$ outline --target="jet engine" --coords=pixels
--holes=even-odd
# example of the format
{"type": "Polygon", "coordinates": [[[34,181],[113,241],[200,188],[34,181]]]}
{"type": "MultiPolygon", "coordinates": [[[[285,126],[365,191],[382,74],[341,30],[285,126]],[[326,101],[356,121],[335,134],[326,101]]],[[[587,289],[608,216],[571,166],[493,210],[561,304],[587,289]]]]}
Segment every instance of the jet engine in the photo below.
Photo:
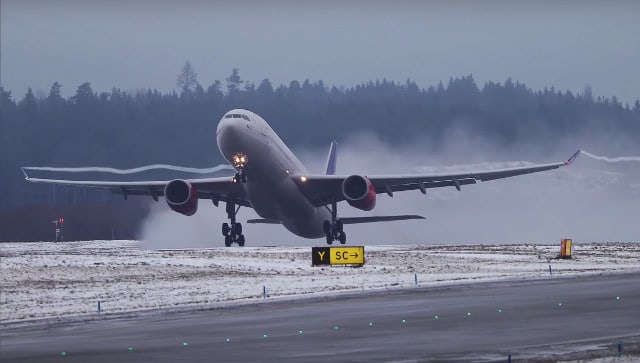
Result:
{"type": "Polygon", "coordinates": [[[192,184],[184,180],[177,179],[169,182],[164,189],[164,194],[166,202],[172,210],[187,216],[193,215],[197,210],[198,197],[195,189],[192,184]]]}
{"type": "Polygon", "coordinates": [[[358,175],[351,175],[344,180],[342,186],[342,191],[348,203],[352,206],[361,210],[370,211],[375,207],[376,201],[376,192],[373,185],[368,178],[358,175]]]}

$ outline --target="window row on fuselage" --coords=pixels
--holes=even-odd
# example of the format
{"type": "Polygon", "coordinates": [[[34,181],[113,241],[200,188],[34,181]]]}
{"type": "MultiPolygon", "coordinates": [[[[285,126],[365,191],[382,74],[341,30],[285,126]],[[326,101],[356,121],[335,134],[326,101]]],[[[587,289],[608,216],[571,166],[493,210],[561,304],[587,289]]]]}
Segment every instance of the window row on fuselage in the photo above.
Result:
{"type": "Polygon", "coordinates": [[[241,114],[228,114],[223,118],[227,119],[232,118],[241,118],[247,120],[245,121],[250,121],[250,120],[247,115],[241,114]]]}

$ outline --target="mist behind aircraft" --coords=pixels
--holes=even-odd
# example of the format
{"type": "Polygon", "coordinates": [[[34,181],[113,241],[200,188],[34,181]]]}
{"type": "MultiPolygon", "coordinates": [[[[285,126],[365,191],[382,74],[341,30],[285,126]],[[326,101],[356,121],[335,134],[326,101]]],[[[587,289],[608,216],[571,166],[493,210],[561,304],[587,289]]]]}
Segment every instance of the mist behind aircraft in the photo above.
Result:
{"type": "MultiPolygon", "coordinates": [[[[368,244],[430,244],[453,243],[460,244],[483,243],[552,243],[563,238],[572,238],[575,242],[640,241],[640,232],[636,226],[640,212],[640,163],[611,164],[583,156],[569,167],[547,172],[466,186],[459,192],[453,187],[428,190],[426,197],[418,192],[395,193],[393,198],[380,194],[376,208],[369,213],[359,211],[343,203],[339,204],[339,213],[342,217],[363,215],[408,214],[423,214],[427,220],[379,223],[349,226],[348,245],[368,244]]],[[[559,154],[550,160],[510,160],[509,153],[503,150],[500,158],[482,149],[470,149],[464,140],[448,140],[454,151],[435,154],[423,154],[421,144],[406,145],[400,150],[390,147],[370,136],[362,136],[341,144],[339,153],[337,173],[351,173],[376,174],[406,172],[424,172],[478,170],[513,166],[514,161],[522,165],[566,159],[569,153],[559,154]]],[[[222,244],[218,224],[226,219],[224,208],[215,208],[212,204],[202,200],[198,212],[192,217],[185,217],[171,211],[163,204],[154,205],[150,214],[141,227],[140,236],[145,248],[216,247],[222,244]]],[[[306,240],[292,235],[281,227],[273,225],[244,225],[249,246],[288,245],[325,245],[324,239],[306,240]]],[[[326,150],[306,150],[298,149],[297,153],[310,170],[318,172],[322,170],[326,150]]],[[[253,211],[243,207],[238,215],[240,221],[257,217],[253,211]]]]}

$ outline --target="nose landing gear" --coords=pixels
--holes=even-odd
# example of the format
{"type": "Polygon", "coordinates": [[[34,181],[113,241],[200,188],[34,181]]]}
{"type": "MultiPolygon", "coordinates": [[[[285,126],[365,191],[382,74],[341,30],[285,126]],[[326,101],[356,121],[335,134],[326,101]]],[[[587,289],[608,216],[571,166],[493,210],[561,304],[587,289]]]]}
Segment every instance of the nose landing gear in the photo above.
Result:
{"type": "Polygon", "coordinates": [[[247,181],[246,175],[243,170],[244,169],[240,169],[239,172],[237,172],[233,178],[233,182],[236,183],[246,183],[247,181]]]}
{"type": "Polygon", "coordinates": [[[222,233],[225,238],[225,246],[230,247],[233,243],[237,243],[240,247],[244,246],[245,242],[245,237],[242,233],[242,224],[236,221],[236,215],[240,208],[240,206],[236,207],[235,203],[229,199],[226,204],[226,210],[230,223],[226,223],[226,222],[222,224],[222,233]]]}

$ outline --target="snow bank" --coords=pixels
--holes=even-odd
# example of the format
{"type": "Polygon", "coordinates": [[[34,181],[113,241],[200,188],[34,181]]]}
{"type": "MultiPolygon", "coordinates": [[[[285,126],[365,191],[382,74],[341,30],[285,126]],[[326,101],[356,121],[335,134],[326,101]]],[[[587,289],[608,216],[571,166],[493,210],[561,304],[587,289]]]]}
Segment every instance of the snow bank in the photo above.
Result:
{"type": "Polygon", "coordinates": [[[592,274],[640,272],[640,243],[574,244],[572,260],[547,260],[557,255],[560,245],[437,245],[377,246],[365,247],[366,263],[364,267],[311,267],[311,247],[261,247],[158,250],[143,250],[138,241],[88,241],[59,243],[0,243],[0,320],[4,323],[44,318],[96,314],[98,300],[104,313],[113,313],[157,309],[211,306],[232,302],[255,301],[261,299],[263,285],[267,290],[268,298],[279,297],[286,298],[338,292],[405,287],[414,285],[414,274],[421,286],[505,279],[525,279],[592,274]],[[549,276],[549,263],[552,267],[553,276],[549,276]]]}

